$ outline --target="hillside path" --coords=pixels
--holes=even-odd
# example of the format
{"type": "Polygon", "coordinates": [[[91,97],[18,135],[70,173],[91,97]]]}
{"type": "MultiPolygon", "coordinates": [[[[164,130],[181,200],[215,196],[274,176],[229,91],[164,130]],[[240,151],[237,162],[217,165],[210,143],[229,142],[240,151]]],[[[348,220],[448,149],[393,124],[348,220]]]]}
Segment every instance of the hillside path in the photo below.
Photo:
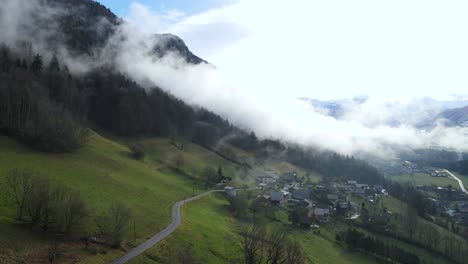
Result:
{"type": "Polygon", "coordinates": [[[181,216],[180,209],[184,204],[200,198],[209,194],[216,192],[224,192],[224,190],[212,190],[190,198],[175,203],[172,209],[172,221],[170,225],[160,232],[155,235],[151,238],[131,250],[124,256],[109,263],[112,264],[122,264],[126,263],[130,260],[140,255],[152,247],[175,231],[179,227],[181,223],[181,216]]]}
{"type": "Polygon", "coordinates": [[[451,176],[451,178],[457,181],[458,181],[460,188],[465,194],[468,194],[468,192],[465,188],[463,182],[456,176],[449,171],[445,169],[444,170],[445,172],[451,176]]]}

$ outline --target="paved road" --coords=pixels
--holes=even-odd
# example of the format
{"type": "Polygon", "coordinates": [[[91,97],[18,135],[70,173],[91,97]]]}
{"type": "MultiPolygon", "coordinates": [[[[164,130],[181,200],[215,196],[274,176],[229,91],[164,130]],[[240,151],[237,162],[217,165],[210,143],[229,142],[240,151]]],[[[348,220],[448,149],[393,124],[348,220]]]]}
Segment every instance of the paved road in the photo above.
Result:
{"type": "Polygon", "coordinates": [[[463,182],[456,176],[449,171],[445,169],[444,170],[445,172],[451,176],[451,178],[457,181],[458,181],[460,187],[462,191],[466,194],[468,194],[468,192],[465,188],[463,182]]]}
{"type": "Polygon", "coordinates": [[[168,236],[173,232],[180,226],[181,222],[181,218],[180,209],[184,204],[194,200],[198,199],[211,193],[218,192],[224,192],[224,190],[213,190],[201,194],[197,196],[184,200],[175,203],[172,209],[172,223],[162,231],[143,243],[129,251],[127,254],[122,257],[111,262],[111,264],[122,264],[126,263],[133,258],[141,254],[152,247],[159,242],[168,236]]]}

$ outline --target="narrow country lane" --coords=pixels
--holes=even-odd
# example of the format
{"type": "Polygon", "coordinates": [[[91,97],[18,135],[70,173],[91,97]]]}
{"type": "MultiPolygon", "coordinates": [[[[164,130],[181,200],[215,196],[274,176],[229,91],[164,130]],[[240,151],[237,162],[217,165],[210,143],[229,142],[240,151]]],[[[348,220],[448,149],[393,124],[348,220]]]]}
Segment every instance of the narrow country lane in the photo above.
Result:
{"type": "Polygon", "coordinates": [[[445,172],[450,175],[451,178],[457,181],[458,181],[458,183],[462,191],[466,194],[468,194],[468,192],[465,188],[463,182],[456,176],[449,171],[445,169],[444,170],[445,172]]]}
{"type": "Polygon", "coordinates": [[[209,194],[216,192],[224,192],[224,190],[212,190],[190,198],[185,200],[180,201],[174,204],[172,211],[172,221],[170,225],[160,232],[148,240],[136,247],[131,250],[124,256],[111,262],[110,264],[121,264],[126,263],[133,258],[138,256],[155,245],[175,231],[181,224],[181,216],[180,209],[184,204],[200,198],[209,194]]]}

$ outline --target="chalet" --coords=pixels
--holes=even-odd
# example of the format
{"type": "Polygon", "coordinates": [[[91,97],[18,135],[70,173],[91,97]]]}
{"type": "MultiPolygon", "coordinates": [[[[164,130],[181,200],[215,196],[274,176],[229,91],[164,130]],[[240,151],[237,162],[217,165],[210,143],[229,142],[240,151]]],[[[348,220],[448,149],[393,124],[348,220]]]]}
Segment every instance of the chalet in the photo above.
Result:
{"type": "Polygon", "coordinates": [[[302,200],[309,199],[310,197],[309,191],[307,190],[300,189],[292,192],[292,197],[293,199],[302,200]]]}
{"type": "Polygon", "coordinates": [[[278,178],[278,176],[273,172],[267,171],[265,171],[261,173],[260,176],[257,177],[257,181],[259,185],[260,184],[262,183],[268,185],[273,185],[277,182],[278,178]]]}
{"type": "Polygon", "coordinates": [[[283,202],[284,198],[284,196],[282,192],[280,191],[274,191],[276,192],[271,192],[269,196],[269,198],[270,202],[275,203],[279,203],[283,202]]]}
{"type": "Polygon", "coordinates": [[[349,210],[347,209],[352,209],[350,208],[351,206],[349,202],[339,202],[337,206],[337,214],[338,212],[339,211],[344,214],[345,213],[349,210]]]}
{"type": "Polygon", "coordinates": [[[281,182],[285,183],[292,184],[296,181],[297,175],[296,173],[292,172],[286,172],[288,173],[284,173],[280,180],[281,180],[281,182]]]}
{"type": "Polygon", "coordinates": [[[359,196],[364,197],[366,196],[366,190],[369,189],[368,185],[366,184],[355,184],[355,188],[354,193],[359,196]]]}
{"type": "Polygon", "coordinates": [[[323,222],[328,222],[330,214],[330,210],[327,208],[315,208],[313,212],[314,216],[320,221],[323,222]]]}
{"type": "Polygon", "coordinates": [[[313,206],[313,202],[312,201],[308,199],[304,199],[304,200],[298,202],[296,205],[302,207],[311,208],[313,206]]]}
{"type": "Polygon", "coordinates": [[[346,185],[353,186],[354,186],[358,183],[356,182],[358,181],[350,180],[346,182],[346,185]]]}
{"type": "Polygon", "coordinates": [[[227,187],[224,187],[225,192],[229,195],[232,196],[236,196],[237,194],[237,192],[235,188],[230,186],[225,186],[227,187]]]}
{"type": "Polygon", "coordinates": [[[338,200],[338,195],[334,194],[327,194],[327,200],[331,203],[335,204],[338,200]]]}
{"type": "Polygon", "coordinates": [[[458,207],[457,211],[462,214],[464,214],[468,216],[468,203],[459,203],[457,207],[458,207]]]}

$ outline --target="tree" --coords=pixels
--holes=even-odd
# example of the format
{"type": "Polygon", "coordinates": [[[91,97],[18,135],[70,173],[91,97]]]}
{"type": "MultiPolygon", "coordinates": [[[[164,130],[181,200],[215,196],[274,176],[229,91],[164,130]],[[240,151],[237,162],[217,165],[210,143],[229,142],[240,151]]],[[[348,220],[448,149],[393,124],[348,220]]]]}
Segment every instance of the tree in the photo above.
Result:
{"type": "Polygon", "coordinates": [[[405,223],[411,240],[412,239],[418,225],[418,217],[416,209],[408,205],[406,205],[404,213],[404,217],[405,223]]]}
{"type": "Polygon", "coordinates": [[[146,155],[145,150],[143,146],[139,144],[134,144],[130,146],[131,156],[135,159],[139,160],[143,160],[144,159],[146,155]]]}
{"type": "Polygon", "coordinates": [[[75,226],[83,219],[88,216],[88,210],[86,204],[82,198],[79,192],[70,192],[68,196],[64,201],[62,209],[63,226],[65,234],[70,234],[75,226]]]}
{"type": "Polygon", "coordinates": [[[22,171],[18,169],[14,169],[9,171],[7,177],[7,182],[16,205],[18,210],[17,217],[18,220],[23,220],[23,213],[25,206],[27,198],[31,190],[32,178],[32,173],[26,170],[22,171]]]}
{"type": "Polygon", "coordinates": [[[172,162],[172,166],[177,169],[179,170],[184,166],[185,162],[184,156],[181,154],[177,154],[173,157],[172,162]]]}
{"type": "Polygon", "coordinates": [[[287,235],[283,230],[276,229],[267,235],[266,244],[266,264],[273,264],[284,263],[286,260],[286,247],[288,242],[287,239],[287,235]]]}
{"type": "Polygon", "coordinates": [[[44,213],[47,209],[49,205],[50,199],[50,184],[48,180],[40,177],[34,177],[32,180],[31,190],[26,198],[26,206],[28,214],[30,218],[30,221],[33,226],[37,225],[41,220],[44,215],[44,213]]]}
{"type": "Polygon", "coordinates": [[[202,171],[202,176],[200,176],[204,179],[205,183],[205,187],[208,187],[219,182],[220,179],[214,168],[207,166],[202,171]]]}
{"type": "Polygon", "coordinates": [[[41,72],[42,72],[43,66],[43,62],[42,57],[38,54],[37,53],[34,57],[32,62],[30,68],[33,73],[37,74],[41,72]]]}
{"type": "Polygon", "coordinates": [[[237,233],[240,237],[240,247],[242,252],[244,256],[244,260],[245,264],[258,264],[262,263],[264,256],[263,250],[265,238],[265,232],[263,228],[257,224],[240,224],[237,229],[237,233]]]}
{"type": "Polygon", "coordinates": [[[121,242],[123,238],[125,229],[127,226],[132,216],[131,209],[121,203],[113,203],[106,214],[100,216],[96,218],[96,222],[100,233],[103,237],[109,240],[113,247],[117,247],[121,242]]]}
{"type": "Polygon", "coordinates": [[[47,258],[49,263],[52,264],[56,263],[57,258],[60,253],[61,245],[58,241],[55,240],[48,243],[47,258]]]}
{"type": "Polygon", "coordinates": [[[188,243],[183,246],[177,251],[177,257],[174,259],[177,259],[177,263],[184,264],[195,264],[199,263],[199,262],[194,255],[193,250],[193,245],[188,243]]]}
{"type": "Polygon", "coordinates": [[[54,55],[51,60],[48,66],[48,68],[47,70],[52,73],[56,73],[60,72],[60,65],[58,59],[56,55],[54,55]]]}
{"type": "Polygon", "coordinates": [[[240,196],[228,196],[229,205],[229,209],[232,214],[237,217],[243,217],[246,215],[246,211],[248,207],[248,205],[246,199],[240,196]]]}

